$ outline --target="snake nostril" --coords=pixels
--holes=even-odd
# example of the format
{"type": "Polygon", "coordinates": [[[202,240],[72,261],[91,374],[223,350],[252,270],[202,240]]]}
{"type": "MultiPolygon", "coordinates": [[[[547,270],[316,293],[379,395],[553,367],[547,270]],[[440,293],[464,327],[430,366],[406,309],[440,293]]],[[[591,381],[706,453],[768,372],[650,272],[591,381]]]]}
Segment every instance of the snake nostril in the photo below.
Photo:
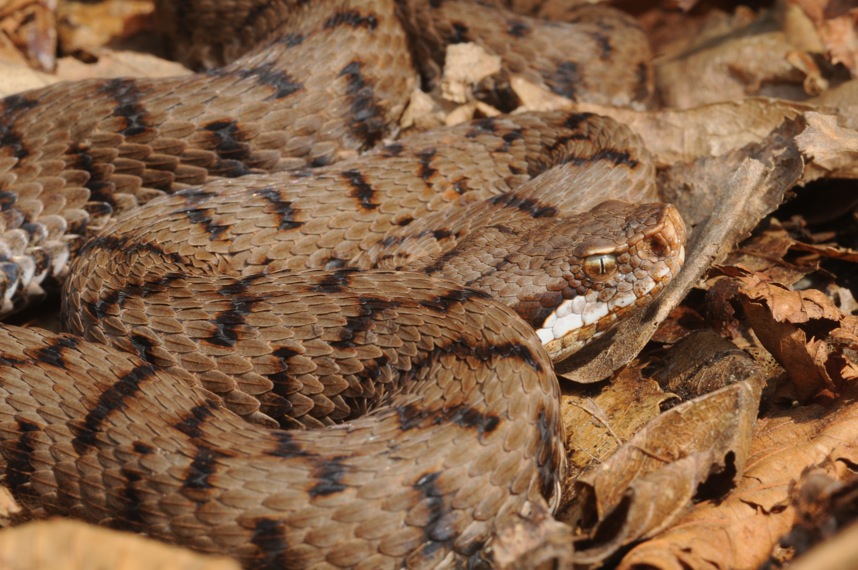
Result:
{"type": "Polygon", "coordinates": [[[671,247],[667,240],[660,235],[654,235],[647,242],[648,248],[655,257],[660,258],[666,257],[670,253],[671,247]]]}

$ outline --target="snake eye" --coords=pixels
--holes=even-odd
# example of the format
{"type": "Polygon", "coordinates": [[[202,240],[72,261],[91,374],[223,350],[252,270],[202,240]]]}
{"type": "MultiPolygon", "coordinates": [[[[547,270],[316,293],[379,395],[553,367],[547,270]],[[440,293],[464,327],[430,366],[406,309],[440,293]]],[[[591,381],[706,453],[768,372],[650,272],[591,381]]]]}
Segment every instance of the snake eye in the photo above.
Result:
{"type": "Polygon", "coordinates": [[[598,281],[606,280],[612,277],[617,271],[617,260],[614,255],[606,254],[590,255],[584,259],[583,268],[584,272],[592,279],[598,281]]]}

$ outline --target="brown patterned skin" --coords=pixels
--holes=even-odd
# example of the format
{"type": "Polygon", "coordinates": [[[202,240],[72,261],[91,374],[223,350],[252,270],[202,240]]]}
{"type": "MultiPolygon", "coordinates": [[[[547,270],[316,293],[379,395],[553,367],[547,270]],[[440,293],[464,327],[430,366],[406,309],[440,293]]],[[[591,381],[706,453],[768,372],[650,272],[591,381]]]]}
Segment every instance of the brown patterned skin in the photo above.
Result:
{"type": "MultiPolygon", "coordinates": [[[[503,223],[524,238],[545,235],[568,236],[569,242],[553,246],[551,254],[563,263],[554,278],[574,280],[574,247],[600,238],[628,248],[629,223],[651,219],[653,231],[666,223],[676,225],[662,205],[633,208],[626,205],[600,216],[592,212],[588,200],[601,201],[605,196],[583,197],[580,191],[557,192],[560,180],[571,189],[597,175],[610,192],[631,198],[651,191],[652,168],[628,131],[606,118],[560,112],[484,121],[408,138],[362,158],[344,162],[290,179],[285,187],[278,189],[277,177],[262,175],[186,190],[122,216],[108,233],[87,243],[65,286],[64,318],[68,331],[133,352],[159,365],[193,370],[204,387],[222,396],[233,411],[267,425],[315,427],[349,418],[369,406],[343,400],[372,391],[353,377],[332,379],[323,387],[307,378],[302,386],[272,387],[272,378],[306,368],[304,350],[291,345],[259,347],[250,313],[266,312],[265,326],[276,327],[280,339],[295,337],[290,314],[303,314],[307,309],[290,301],[273,316],[275,301],[258,301],[269,275],[285,270],[369,268],[392,263],[383,253],[392,248],[401,267],[407,250],[410,269],[459,279],[456,268],[474,263],[460,251],[433,266],[437,258],[485,227],[487,232],[503,223]],[[248,355],[270,356],[282,352],[274,371],[260,376],[248,355]],[[536,177],[511,191],[504,184],[516,171],[536,177]],[[208,307],[188,305],[195,291],[212,291],[208,307]],[[463,179],[457,170],[476,173],[483,180],[463,179]],[[580,207],[588,211],[571,218],[557,218],[580,207]],[[436,144],[443,139],[456,140],[455,146],[436,144]],[[147,321],[156,313],[161,319],[157,326],[147,321]],[[211,275],[228,281],[206,283],[211,275]],[[514,133],[514,145],[504,142],[514,133]]],[[[544,276],[552,263],[546,261],[518,274],[524,282],[540,283],[528,300],[489,284],[483,287],[538,326],[546,313],[524,308],[544,294],[544,276]]],[[[683,239],[682,234],[672,237],[668,253],[676,253],[683,239]]],[[[481,286],[473,275],[462,284],[481,286]]],[[[548,294],[547,309],[558,301],[548,294]]],[[[367,326],[360,318],[352,327],[367,326]]]]}
{"type": "MultiPolygon", "coordinates": [[[[422,272],[361,271],[361,254],[353,265],[333,270],[259,272],[258,255],[284,248],[287,257],[328,265],[332,256],[300,255],[326,245],[327,235],[301,231],[304,207],[299,195],[325,182],[323,194],[354,218],[368,208],[339,165],[293,179],[293,186],[273,192],[264,177],[225,184],[217,194],[209,188],[187,190],[123,215],[111,231],[87,243],[67,283],[65,312],[71,328],[128,352],[88,340],[7,327],[0,338],[0,432],[5,483],[28,506],[140,531],[203,551],[231,554],[250,567],[424,567],[474,565],[489,560],[493,533],[533,503],[555,503],[565,461],[557,385],[549,354],[518,315],[475,287],[482,287],[514,306],[521,295],[513,280],[498,277],[516,257],[494,255],[495,265],[480,266],[487,241],[534,259],[556,259],[514,274],[530,289],[562,291],[548,281],[582,279],[580,253],[610,242],[634,270],[662,255],[676,261],[685,234],[672,206],[608,202],[584,213],[565,215],[544,199],[559,181],[587,180],[606,161],[619,180],[633,181],[643,162],[608,159],[624,152],[587,143],[590,152],[558,155],[555,166],[516,189],[442,215],[450,225],[437,225],[422,272]],[[312,431],[280,431],[250,425],[226,408],[257,422],[327,427],[312,431]],[[249,247],[234,247],[243,232],[251,236],[249,247]]],[[[604,118],[551,114],[515,120],[575,124],[576,140],[611,124],[619,137],[625,130],[604,118]]],[[[420,232],[381,242],[388,246],[429,237],[420,232]]],[[[425,140],[421,136],[401,142],[403,149],[425,140]]],[[[422,253],[410,252],[406,259],[416,266],[422,253]]],[[[513,123],[506,119],[490,123],[498,130],[513,123]]]]}
{"type": "MultiPolygon", "coordinates": [[[[0,462],[5,484],[26,507],[127,528],[203,551],[233,555],[249,568],[478,566],[491,563],[491,542],[497,530],[534,505],[555,504],[565,462],[557,383],[550,359],[569,347],[544,348],[533,331],[560,302],[590,290],[606,301],[662,267],[670,270],[628,310],[646,303],[679,268],[685,228],[672,206],[648,203],[653,197],[653,164],[629,130],[606,118],[563,112],[522,114],[413,135],[350,158],[379,144],[393,126],[416,79],[410,54],[430,56],[421,64],[422,80],[430,87],[439,42],[475,40],[504,28],[507,40],[484,40],[499,51],[520,40],[524,50],[542,50],[536,21],[505,13],[488,1],[469,7],[466,30],[459,2],[223,2],[226,18],[207,0],[164,3],[180,21],[235,24],[247,46],[224,46],[227,55],[248,50],[236,64],[182,79],[97,81],[56,86],[8,98],[0,102],[0,196],[6,311],[26,303],[42,281],[64,281],[63,317],[74,337],[6,326],[0,328],[0,462]],[[614,255],[616,271],[594,275],[591,256],[614,255]]],[[[591,68],[555,54],[525,73],[553,88],[591,68]]],[[[606,25],[578,28],[577,42],[597,45],[603,62],[613,59],[615,40],[606,25]]],[[[627,87],[611,97],[635,101],[647,76],[632,63],[627,87]]],[[[576,343],[606,330],[622,310],[574,335],[576,343]]],[[[189,58],[217,62],[220,53],[205,48],[189,58]]],[[[510,70],[525,59],[511,51],[503,57],[510,70]]]]}
{"type": "MultiPolygon", "coordinates": [[[[338,292],[336,305],[325,291],[330,275],[287,278],[286,285],[302,295],[300,303],[327,307],[331,326],[354,317],[374,298],[373,329],[379,343],[401,343],[399,358],[408,369],[397,388],[381,392],[372,414],[323,431],[272,431],[248,424],[199,391],[188,388],[180,376],[156,370],[132,356],[73,337],[62,337],[10,327],[0,339],[2,378],[0,401],[5,481],[18,498],[48,510],[136,530],[203,551],[229,553],[254,568],[309,567],[427,567],[477,561],[484,553],[496,525],[522,509],[526,502],[554,496],[564,462],[558,404],[559,392],[546,353],[526,326],[503,306],[477,295],[463,295],[459,285],[391,274],[355,275],[349,277],[348,290],[338,292]]],[[[350,347],[331,344],[346,353],[350,347]]]]}
{"type": "MultiPolygon", "coordinates": [[[[586,101],[606,92],[615,104],[642,103],[649,95],[648,46],[640,30],[616,24],[617,13],[603,10],[602,19],[566,26],[512,15],[483,1],[465,8],[466,23],[459,19],[456,0],[434,3],[383,0],[305,2],[300,0],[162,2],[164,11],[177,18],[188,42],[208,37],[216,47],[230,44],[226,38],[242,38],[238,47],[225,49],[228,54],[248,52],[236,62],[197,75],[168,79],[111,79],[56,85],[8,97],[0,102],[0,294],[0,315],[16,310],[64,280],[70,260],[81,243],[107,225],[113,216],[167,193],[222,177],[324,165],[376,145],[396,130],[400,115],[418,81],[411,53],[430,57],[421,67],[424,84],[431,87],[434,68],[442,58],[441,41],[460,41],[464,38],[437,31],[468,29],[467,39],[503,49],[508,66],[560,92],[586,101]],[[571,39],[545,46],[540,38],[560,31],[571,39]],[[497,29],[508,29],[502,41],[495,40],[497,29]],[[584,45],[597,50],[598,56],[579,50],[584,45]],[[572,56],[556,49],[568,43],[572,56]],[[427,33],[408,37],[405,30],[427,33]]],[[[218,57],[203,55],[190,59],[216,61],[218,57]]]]}
{"type": "Polygon", "coordinates": [[[6,256],[0,264],[0,314],[22,307],[30,296],[39,294],[42,280],[50,287],[65,277],[70,257],[82,240],[105,226],[113,215],[146,202],[153,197],[217,177],[234,177],[256,172],[273,172],[332,163],[341,153],[369,149],[393,130],[416,82],[404,33],[390,1],[361,2],[359,18],[337,17],[343,2],[310,3],[280,36],[235,63],[206,73],[169,79],[114,79],[61,84],[5,98],[0,105],[0,202],[4,212],[3,227],[6,256]]]}

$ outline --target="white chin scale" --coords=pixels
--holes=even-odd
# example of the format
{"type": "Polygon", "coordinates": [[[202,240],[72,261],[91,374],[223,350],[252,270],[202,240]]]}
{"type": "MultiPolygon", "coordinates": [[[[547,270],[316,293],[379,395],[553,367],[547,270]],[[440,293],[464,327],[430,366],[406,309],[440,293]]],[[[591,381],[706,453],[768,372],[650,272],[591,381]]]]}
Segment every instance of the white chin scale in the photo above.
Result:
{"type": "Polygon", "coordinates": [[[599,300],[600,292],[592,291],[583,296],[579,296],[565,301],[546,318],[542,325],[536,332],[543,344],[560,339],[572,332],[597,322],[604,317],[618,309],[629,306],[653,290],[657,282],[651,277],[647,276],[642,279],[637,280],[633,285],[623,284],[622,291],[618,290],[609,300],[599,300]]]}

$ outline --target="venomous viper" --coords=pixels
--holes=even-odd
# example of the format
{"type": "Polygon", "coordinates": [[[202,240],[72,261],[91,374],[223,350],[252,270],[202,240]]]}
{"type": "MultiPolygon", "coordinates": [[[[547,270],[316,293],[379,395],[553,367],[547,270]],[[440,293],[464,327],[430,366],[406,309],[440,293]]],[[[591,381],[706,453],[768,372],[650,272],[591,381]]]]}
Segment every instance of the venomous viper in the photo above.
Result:
{"type": "Polygon", "coordinates": [[[506,67],[564,95],[586,96],[601,77],[627,77],[607,98],[627,104],[639,96],[646,71],[619,52],[641,53],[623,17],[587,15],[571,29],[509,14],[487,2],[295,2],[222,3],[166,2],[161,8],[182,25],[195,25],[179,43],[211,35],[215,46],[189,50],[191,60],[210,64],[246,51],[236,62],[197,75],[167,80],[107,80],[59,85],[10,97],[0,102],[0,184],[5,312],[21,307],[50,283],[64,283],[62,315],[71,335],[5,326],[0,331],[0,433],[4,484],[34,512],[60,513],[130,529],[203,551],[231,554],[249,567],[425,567],[490,562],[492,536],[531,504],[556,503],[565,459],[556,379],[550,365],[652,298],[681,267],[685,226],[672,206],[650,202],[654,167],[634,134],[607,118],[566,112],[531,113],[477,121],[384,143],[416,81],[411,58],[419,55],[422,81],[431,87],[442,44],[473,40],[502,55],[506,67]],[[597,54],[594,64],[573,61],[558,48],[561,32],[597,54]],[[218,37],[214,25],[234,25],[218,37]]]}

